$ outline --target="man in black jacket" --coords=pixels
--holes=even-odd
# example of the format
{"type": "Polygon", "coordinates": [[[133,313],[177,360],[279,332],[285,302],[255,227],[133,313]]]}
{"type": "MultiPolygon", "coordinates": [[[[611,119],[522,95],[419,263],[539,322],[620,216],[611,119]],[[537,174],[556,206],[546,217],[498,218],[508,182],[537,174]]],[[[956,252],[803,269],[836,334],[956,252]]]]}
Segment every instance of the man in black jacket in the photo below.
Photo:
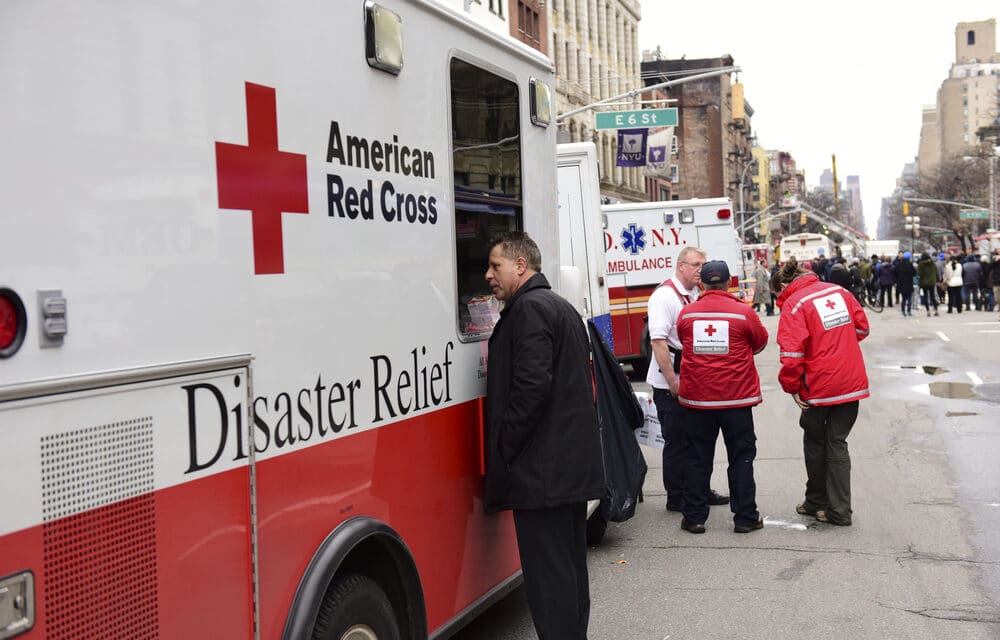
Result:
{"type": "Polygon", "coordinates": [[[586,554],[586,502],[604,496],[604,473],[591,374],[589,344],[583,321],[573,306],[552,291],[541,269],[541,254],[535,242],[524,232],[511,232],[492,244],[486,278],[496,298],[505,303],[489,342],[487,385],[486,489],[485,506],[488,512],[512,509],[526,593],[539,640],[586,640],[590,604],[586,554]]]}

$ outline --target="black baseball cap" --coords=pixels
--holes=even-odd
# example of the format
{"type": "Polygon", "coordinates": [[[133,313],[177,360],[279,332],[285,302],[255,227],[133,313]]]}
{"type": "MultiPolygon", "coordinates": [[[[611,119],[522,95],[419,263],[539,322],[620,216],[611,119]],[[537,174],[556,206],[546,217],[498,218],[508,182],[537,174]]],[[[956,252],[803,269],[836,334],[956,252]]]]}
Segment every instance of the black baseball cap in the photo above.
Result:
{"type": "Polygon", "coordinates": [[[717,284],[730,281],[730,273],[726,261],[715,260],[706,262],[702,267],[700,276],[703,283],[710,284],[717,284]]]}

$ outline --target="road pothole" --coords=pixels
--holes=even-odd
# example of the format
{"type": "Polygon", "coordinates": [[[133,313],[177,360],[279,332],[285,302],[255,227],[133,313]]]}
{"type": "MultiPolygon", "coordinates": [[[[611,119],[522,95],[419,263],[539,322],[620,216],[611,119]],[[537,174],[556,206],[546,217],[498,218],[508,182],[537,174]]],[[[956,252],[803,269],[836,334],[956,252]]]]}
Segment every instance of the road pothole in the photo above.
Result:
{"type": "Polygon", "coordinates": [[[972,383],[938,381],[927,384],[929,395],[942,398],[961,399],[970,399],[975,397],[972,389],[973,387],[972,383]]]}

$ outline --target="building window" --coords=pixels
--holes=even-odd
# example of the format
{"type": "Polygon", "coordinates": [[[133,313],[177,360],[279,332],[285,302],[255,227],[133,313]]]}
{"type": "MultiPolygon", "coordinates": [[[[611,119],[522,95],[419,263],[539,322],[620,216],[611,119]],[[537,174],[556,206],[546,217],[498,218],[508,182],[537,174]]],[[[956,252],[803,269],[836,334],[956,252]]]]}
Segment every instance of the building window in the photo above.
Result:
{"type": "Polygon", "coordinates": [[[542,10],[540,0],[518,0],[517,16],[518,32],[523,41],[538,48],[541,44],[540,21],[540,17],[542,10]]]}
{"type": "Polygon", "coordinates": [[[489,10],[500,18],[504,18],[503,5],[506,0],[490,0],[489,5],[489,10]]]}
{"type": "Polygon", "coordinates": [[[975,45],[975,32],[971,30],[967,32],[967,45],[971,46],[975,45]]]}

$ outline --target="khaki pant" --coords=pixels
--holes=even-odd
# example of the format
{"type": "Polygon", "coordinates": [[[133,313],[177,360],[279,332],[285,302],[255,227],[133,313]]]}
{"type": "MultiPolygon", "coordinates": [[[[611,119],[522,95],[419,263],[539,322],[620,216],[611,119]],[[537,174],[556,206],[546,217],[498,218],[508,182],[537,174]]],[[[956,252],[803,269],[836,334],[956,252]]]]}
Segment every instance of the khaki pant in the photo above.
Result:
{"type": "Polygon", "coordinates": [[[842,404],[809,408],[802,411],[799,424],[803,431],[803,446],[807,478],[804,507],[809,511],[826,510],[828,518],[831,522],[850,525],[852,518],[850,475],[851,465],[847,438],[858,415],[859,401],[842,404]]]}

